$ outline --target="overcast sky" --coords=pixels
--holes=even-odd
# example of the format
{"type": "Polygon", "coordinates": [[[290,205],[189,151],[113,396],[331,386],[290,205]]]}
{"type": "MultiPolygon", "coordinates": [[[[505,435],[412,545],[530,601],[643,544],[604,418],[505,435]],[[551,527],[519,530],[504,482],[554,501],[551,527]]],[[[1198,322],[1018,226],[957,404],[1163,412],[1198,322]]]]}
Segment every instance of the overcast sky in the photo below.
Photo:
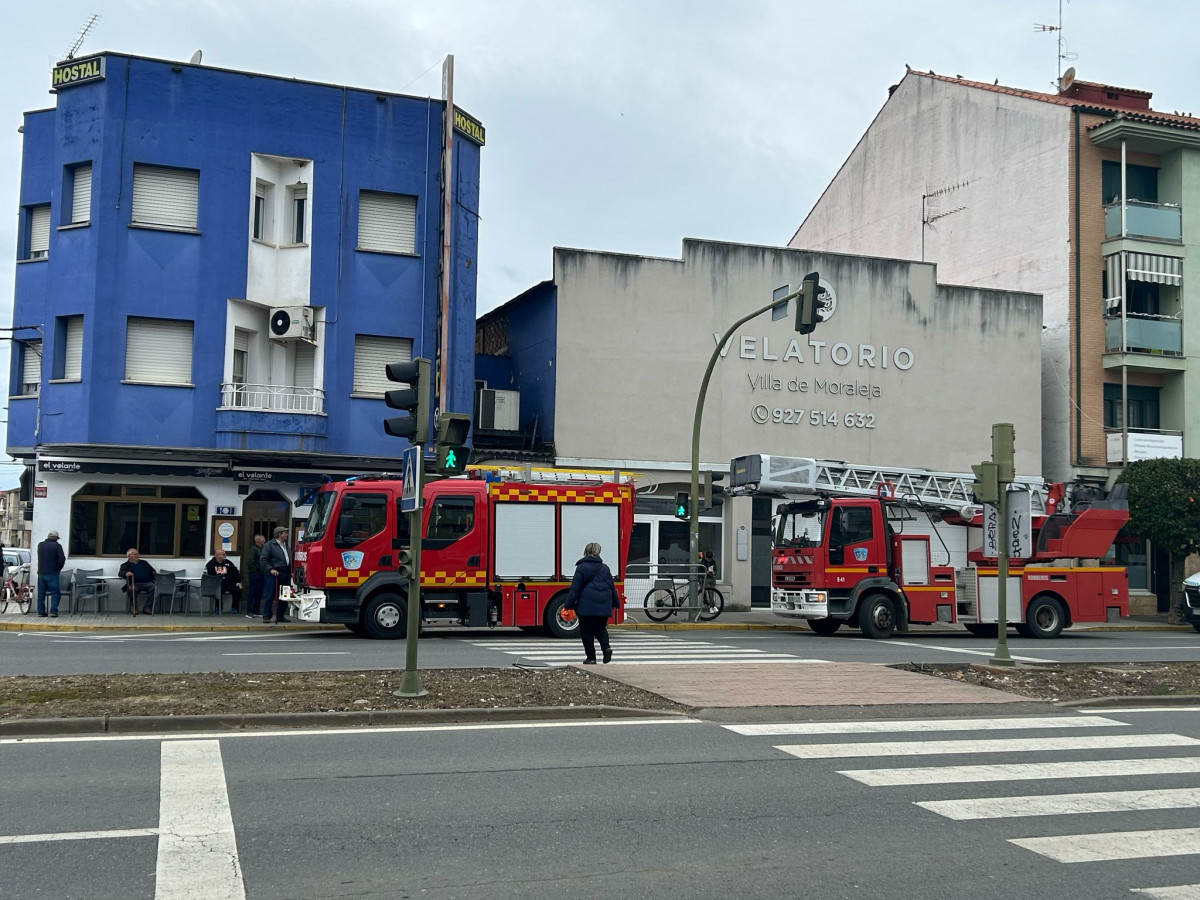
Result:
{"type": "MultiPolygon", "coordinates": [[[[1035,32],[1034,23],[1057,23],[1058,0],[790,0],[591,0],[458,0],[61,0],[36,6],[24,0],[6,12],[0,71],[0,320],[11,323],[22,111],[50,106],[49,69],[63,56],[91,12],[102,14],[81,53],[109,50],[184,61],[201,48],[207,65],[376,89],[439,97],[441,60],[450,52],[456,59],[455,100],[488,129],[482,164],[478,300],[481,314],[551,275],[551,247],[564,246],[678,258],[683,236],[783,246],[910,64],[913,68],[1048,91],[1057,75],[1055,34],[1035,32]]],[[[1200,81],[1193,39],[1200,30],[1200,5],[1187,0],[1076,0],[1064,6],[1065,33],[1079,78],[1154,91],[1155,109],[1200,111],[1200,81]]]]}

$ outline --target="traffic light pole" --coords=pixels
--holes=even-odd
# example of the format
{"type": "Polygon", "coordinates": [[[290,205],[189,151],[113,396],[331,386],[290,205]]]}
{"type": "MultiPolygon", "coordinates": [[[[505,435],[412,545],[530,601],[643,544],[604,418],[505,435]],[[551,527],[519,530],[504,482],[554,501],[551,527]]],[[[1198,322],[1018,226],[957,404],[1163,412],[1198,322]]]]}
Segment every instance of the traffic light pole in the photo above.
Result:
{"type": "MultiPolygon", "coordinates": [[[[782,298],[774,299],[766,305],[744,316],[727,329],[718,342],[711,355],[702,380],[696,403],[692,433],[689,505],[689,551],[691,564],[695,565],[699,558],[699,458],[700,436],[705,399],[712,373],[726,343],[737,329],[750,320],[799,295],[799,290],[782,298]]],[[[689,600],[688,621],[696,621],[700,612],[699,595],[699,580],[692,572],[689,576],[689,600]]]]}
{"type": "Polygon", "coordinates": [[[394,695],[400,697],[419,697],[427,694],[422,686],[417,668],[418,648],[418,640],[420,627],[421,532],[422,507],[419,507],[408,513],[409,521],[410,544],[415,578],[410,579],[408,585],[407,610],[406,651],[405,669],[400,686],[394,695]]]}
{"type": "Polygon", "coordinates": [[[988,661],[993,665],[1009,667],[1016,665],[1009,652],[1007,644],[1007,584],[1011,529],[1008,519],[1008,487],[1015,477],[1015,432],[1012,423],[993,424],[992,435],[992,458],[997,468],[997,510],[1000,527],[997,574],[997,646],[994,656],[988,661]]]}

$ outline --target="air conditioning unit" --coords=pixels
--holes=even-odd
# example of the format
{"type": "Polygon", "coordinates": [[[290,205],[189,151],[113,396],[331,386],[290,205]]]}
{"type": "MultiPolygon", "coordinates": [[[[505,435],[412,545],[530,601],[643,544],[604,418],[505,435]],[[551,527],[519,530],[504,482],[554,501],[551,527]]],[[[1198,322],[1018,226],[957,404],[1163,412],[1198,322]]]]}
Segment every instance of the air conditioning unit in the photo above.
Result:
{"type": "Polygon", "coordinates": [[[294,306],[271,309],[269,322],[270,338],[278,340],[314,340],[313,309],[307,306],[294,306]]]}
{"type": "Polygon", "coordinates": [[[480,389],[479,394],[478,417],[477,426],[482,430],[505,431],[519,431],[519,391],[480,389]]]}

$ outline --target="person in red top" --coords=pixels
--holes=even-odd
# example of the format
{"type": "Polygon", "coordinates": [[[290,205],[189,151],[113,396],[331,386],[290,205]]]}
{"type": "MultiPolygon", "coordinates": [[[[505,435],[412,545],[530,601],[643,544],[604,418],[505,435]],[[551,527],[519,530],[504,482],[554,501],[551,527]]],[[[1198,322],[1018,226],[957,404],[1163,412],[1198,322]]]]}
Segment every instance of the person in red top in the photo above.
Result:
{"type": "Polygon", "coordinates": [[[222,593],[230,593],[232,600],[232,613],[238,613],[241,605],[241,592],[242,588],[239,570],[233,562],[227,559],[225,550],[218,548],[213,558],[209,560],[205,567],[205,573],[209,575],[220,575],[222,579],[222,593]]]}

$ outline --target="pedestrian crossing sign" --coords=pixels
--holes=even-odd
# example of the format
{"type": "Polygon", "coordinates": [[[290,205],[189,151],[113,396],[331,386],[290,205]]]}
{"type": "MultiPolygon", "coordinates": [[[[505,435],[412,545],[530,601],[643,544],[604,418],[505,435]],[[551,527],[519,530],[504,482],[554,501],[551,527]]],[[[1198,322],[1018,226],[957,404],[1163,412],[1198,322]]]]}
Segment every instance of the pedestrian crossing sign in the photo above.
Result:
{"type": "Polygon", "coordinates": [[[422,466],[419,446],[414,445],[406,450],[403,457],[402,480],[402,486],[400,502],[400,508],[402,512],[410,512],[420,509],[420,503],[421,487],[420,482],[422,466]]]}

